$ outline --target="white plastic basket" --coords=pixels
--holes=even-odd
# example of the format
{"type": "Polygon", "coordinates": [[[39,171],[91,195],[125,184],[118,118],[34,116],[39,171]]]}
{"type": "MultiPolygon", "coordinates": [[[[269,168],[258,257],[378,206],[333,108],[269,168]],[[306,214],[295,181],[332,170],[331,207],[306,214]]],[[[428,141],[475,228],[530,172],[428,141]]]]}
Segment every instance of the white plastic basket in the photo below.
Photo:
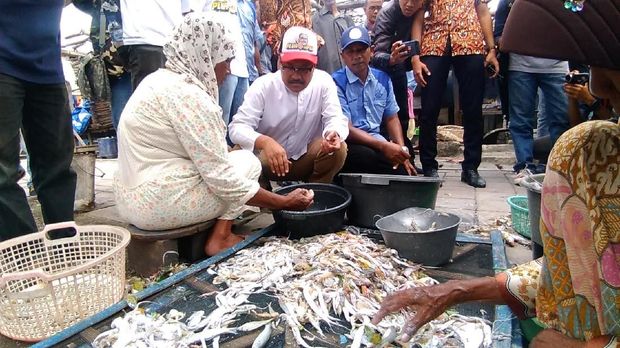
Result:
{"type": "Polygon", "coordinates": [[[16,238],[0,243],[0,333],[13,339],[32,342],[44,339],[108,307],[122,299],[125,288],[125,250],[130,240],[130,234],[125,228],[103,225],[77,226],[73,221],[47,225],[43,231],[16,238]],[[75,236],[57,239],[53,239],[53,230],[73,228],[77,231],[75,236]]]}

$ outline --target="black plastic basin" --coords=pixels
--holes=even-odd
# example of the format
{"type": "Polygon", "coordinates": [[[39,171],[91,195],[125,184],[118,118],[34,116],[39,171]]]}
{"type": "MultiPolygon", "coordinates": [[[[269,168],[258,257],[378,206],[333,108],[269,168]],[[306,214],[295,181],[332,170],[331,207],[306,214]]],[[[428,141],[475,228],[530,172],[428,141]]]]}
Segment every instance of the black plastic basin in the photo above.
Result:
{"type": "Polygon", "coordinates": [[[284,195],[289,193],[298,188],[310,189],[314,191],[314,203],[304,211],[296,211],[282,210],[273,212],[274,219],[282,233],[292,239],[307,237],[335,232],[341,230],[343,226],[345,212],[351,201],[351,194],[346,190],[338,186],[330,184],[310,183],[301,184],[288,186],[275,190],[274,193],[284,195]]]}
{"type": "Polygon", "coordinates": [[[459,216],[448,213],[438,212],[431,209],[419,208],[408,208],[378,220],[376,226],[380,231],[387,246],[398,251],[401,257],[429,266],[438,266],[447,262],[451,259],[455,244],[457,231],[461,220],[459,216]]]}
{"type": "Polygon", "coordinates": [[[410,207],[420,207],[434,209],[438,193],[442,180],[438,178],[415,176],[368,174],[347,173],[340,175],[343,187],[351,193],[352,201],[347,213],[348,224],[373,229],[378,219],[410,207]]]}

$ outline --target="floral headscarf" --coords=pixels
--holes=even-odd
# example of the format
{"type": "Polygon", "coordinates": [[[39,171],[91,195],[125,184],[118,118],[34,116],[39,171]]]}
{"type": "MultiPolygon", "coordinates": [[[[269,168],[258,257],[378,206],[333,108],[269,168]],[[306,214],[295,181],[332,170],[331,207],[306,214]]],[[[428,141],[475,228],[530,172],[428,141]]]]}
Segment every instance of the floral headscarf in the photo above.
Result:
{"type": "Polygon", "coordinates": [[[182,23],[175,28],[174,33],[169,42],[165,44],[163,51],[167,59],[166,64],[167,69],[186,76],[188,82],[196,84],[217,101],[218,97],[218,88],[214,69],[215,65],[228,59],[234,57],[234,46],[231,32],[221,20],[214,13],[206,12],[202,13],[193,13],[186,15],[182,23]]]}

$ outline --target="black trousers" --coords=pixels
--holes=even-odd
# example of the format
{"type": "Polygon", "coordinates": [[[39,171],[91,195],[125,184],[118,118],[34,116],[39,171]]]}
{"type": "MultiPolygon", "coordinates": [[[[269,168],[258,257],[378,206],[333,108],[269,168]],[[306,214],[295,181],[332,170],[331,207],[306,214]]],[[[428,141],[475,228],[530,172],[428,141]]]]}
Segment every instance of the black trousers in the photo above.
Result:
{"type": "Polygon", "coordinates": [[[358,173],[381,174],[408,175],[403,166],[398,166],[397,169],[393,169],[393,166],[381,152],[364,145],[347,142],[348,150],[346,160],[341,172],[346,173],[358,173]]]}
{"type": "Polygon", "coordinates": [[[427,85],[421,92],[422,110],[418,121],[420,129],[420,160],[424,170],[438,169],[438,164],[436,160],[437,150],[437,125],[438,117],[441,106],[441,99],[446,87],[448,74],[452,65],[459,84],[460,97],[460,103],[463,114],[464,140],[464,160],[462,164],[462,170],[477,169],[481,161],[482,144],[484,125],[482,114],[482,103],[484,95],[485,78],[484,65],[484,57],[480,55],[474,55],[452,56],[446,55],[444,56],[425,56],[421,58],[422,62],[427,65],[432,75],[426,77],[427,85]]]}
{"type": "Polygon", "coordinates": [[[70,167],[73,156],[74,145],[71,118],[65,84],[43,85],[26,82],[0,73],[0,241],[37,231],[37,227],[23,189],[18,184],[18,175],[20,144],[19,132],[21,127],[29,156],[32,179],[42,210],[45,224],[73,220],[73,213],[76,184],[76,175],[70,167]]]}
{"type": "Polygon", "coordinates": [[[151,45],[127,45],[125,49],[125,53],[127,61],[127,69],[131,74],[132,90],[135,90],[143,79],[148,75],[159,69],[164,67],[166,59],[163,53],[163,47],[151,45]]]}
{"type": "Polygon", "coordinates": [[[409,122],[408,99],[408,92],[407,77],[405,71],[399,71],[395,72],[390,72],[389,75],[393,85],[393,88],[396,101],[399,108],[398,116],[402,129],[404,140],[404,144],[408,147],[413,160],[414,156],[413,155],[414,153],[410,139],[407,138],[407,134],[409,122]]]}
{"type": "Polygon", "coordinates": [[[507,121],[509,118],[509,98],[508,94],[509,62],[509,54],[507,53],[501,52],[498,57],[499,62],[500,66],[500,77],[497,78],[497,82],[501,104],[502,115],[506,117],[507,121]]]}

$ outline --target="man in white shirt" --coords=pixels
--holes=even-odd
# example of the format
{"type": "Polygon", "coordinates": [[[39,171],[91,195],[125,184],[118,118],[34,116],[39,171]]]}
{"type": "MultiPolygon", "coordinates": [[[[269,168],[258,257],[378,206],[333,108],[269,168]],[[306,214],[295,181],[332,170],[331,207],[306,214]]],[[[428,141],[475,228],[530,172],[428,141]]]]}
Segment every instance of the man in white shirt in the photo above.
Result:
{"type": "Polygon", "coordinates": [[[281,69],[256,80],[250,87],[241,106],[229,126],[229,135],[233,143],[240,145],[243,149],[252,150],[258,155],[263,166],[263,179],[276,180],[299,180],[314,182],[330,183],[343,166],[347,150],[344,141],[348,135],[348,120],[343,114],[338,98],[336,86],[330,75],[323,71],[315,69],[317,62],[317,35],[310,30],[300,27],[292,27],[284,34],[280,57],[281,69]]]}
{"type": "Polygon", "coordinates": [[[121,0],[121,9],[123,37],[122,36],[123,50],[127,60],[126,67],[131,74],[132,89],[135,90],[144,77],[160,68],[164,67],[165,59],[163,52],[163,47],[173,28],[180,24],[183,18],[183,14],[190,11],[189,0],[121,0]]]}

